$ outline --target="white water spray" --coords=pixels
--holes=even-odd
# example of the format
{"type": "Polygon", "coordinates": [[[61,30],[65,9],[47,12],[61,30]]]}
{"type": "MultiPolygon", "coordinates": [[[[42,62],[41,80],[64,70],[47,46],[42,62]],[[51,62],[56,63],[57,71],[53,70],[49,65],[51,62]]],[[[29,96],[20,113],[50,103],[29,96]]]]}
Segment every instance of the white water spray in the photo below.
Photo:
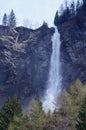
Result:
{"type": "Polygon", "coordinates": [[[60,40],[60,36],[56,27],[55,28],[55,32],[52,39],[52,52],[50,66],[49,78],[47,84],[47,88],[46,93],[44,97],[43,104],[43,108],[45,112],[48,112],[50,110],[52,112],[58,107],[57,102],[57,98],[58,100],[60,93],[61,95],[61,86],[60,82],[61,83],[60,68],[60,44],[61,44],[60,40]]]}

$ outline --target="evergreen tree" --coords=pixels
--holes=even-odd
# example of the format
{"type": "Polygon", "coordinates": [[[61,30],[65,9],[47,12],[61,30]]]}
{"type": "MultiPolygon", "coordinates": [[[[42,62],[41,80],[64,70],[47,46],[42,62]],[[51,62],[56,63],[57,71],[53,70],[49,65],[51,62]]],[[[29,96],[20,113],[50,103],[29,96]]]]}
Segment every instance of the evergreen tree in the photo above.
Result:
{"type": "Polygon", "coordinates": [[[70,10],[68,6],[68,2],[69,1],[65,0],[65,10],[63,12],[62,17],[61,15],[62,19],[63,22],[68,20],[69,19],[71,14],[70,10]]]}
{"type": "Polygon", "coordinates": [[[16,96],[14,96],[12,100],[12,108],[14,115],[20,116],[22,112],[22,110],[21,105],[16,96]]]}
{"type": "Polygon", "coordinates": [[[71,14],[70,11],[69,7],[67,7],[64,11],[63,15],[62,16],[61,15],[62,19],[63,22],[68,20],[69,19],[71,14]]]}
{"type": "Polygon", "coordinates": [[[70,7],[71,9],[70,8],[71,12],[71,17],[74,17],[75,15],[75,5],[74,0],[72,1],[74,2],[72,2],[70,7]]]}
{"type": "Polygon", "coordinates": [[[7,102],[5,103],[0,112],[0,130],[7,130],[8,128],[9,123],[12,121],[13,121],[15,115],[18,116],[19,116],[19,115],[21,112],[21,108],[20,104],[15,96],[12,100],[8,98],[7,102]]]}
{"type": "Polygon", "coordinates": [[[78,123],[76,127],[77,127],[77,130],[86,130],[86,95],[82,103],[81,108],[79,112],[79,119],[78,123]]]}
{"type": "Polygon", "coordinates": [[[57,25],[59,18],[58,11],[57,11],[55,16],[54,23],[56,25],[57,25]]]}
{"type": "Polygon", "coordinates": [[[63,3],[62,5],[61,3],[60,10],[60,15],[63,15],[64,9],[63,3]]]}
{"type": "Polygon", "coordinates": [[[83,10],[86,15],[86,0],[83,0],[83,10]]]}
{"type": "Polygon", "coordinates": [[[77,2],[76,9],[79,9],[80,5],[80,1],[78,0],[77,2]]]}
{"type": "Polygon", "coordinates": [[[46,121],[45,114],[42,108],[42,103],[38,97],[37,98],[36,100],[33,99],[30,104],[29,109],[29,125],[28,125],[30,129],[31,130],[36,130],[36,129],[40,130],[44,130],[45,125],[46,121]]]}
{"type": "Polygon", "coordinates": [[[7,130],[8,126],[11,120],[12,122],[13,118],[13,111],[11,107],[12,103],[10,99],[8,99],[6,103],[4,105],[0,112],[0,129],[3,130],[7,130]]]}
{"type": "Polygon", "coordinates": [[[7,24],[7,14],[5,13],[2,20],[2,25],[6,26],[7,24]]]}
{"type": "Polygon", "coordinates": [[[77,1],[76,10],[76,14],[78,14],[80,9],[80,1],[79,0],[77,1]]]}
{"type": "Polygon", "coordinates": [[[11,12],[9,16],[8,23],[8,24],[11,28],[15,28],[16,26],[16,18],[13,10],[11,10],[11,12]]]}
{"type": "MultiPolygon", "coordinates": [[[[80,0],[77,1],[76,10],[76,18],[78,19],[78,23],[79,22],[81,18],[79,17],[83,17],[85,14],[83,6],[83,3],[80,2],[80,0]]],[[[80,22],[80,24],[81,24],[81,23],[80,22]]]]}
{"type": "MultiPolygon", "coordinates": [[[[56,130],[76,130],[76,124],[78,119],[78,115],[80,108],[80,104],[81,106],[82,101],[86,94],[86,85],[84,85],[78,80],[72,84],[70,88],[70,91],[69,92],[65,91],[63,91],[63,92],[60,99],[62,103],[61,102],[61,106],[60,109],[55,112],[54,113],[53,120],[53,124],[55,124],[55,125],[58,129],[56,130]]],[[[85,128],[84,130],[86,130],[85,128]]]]}

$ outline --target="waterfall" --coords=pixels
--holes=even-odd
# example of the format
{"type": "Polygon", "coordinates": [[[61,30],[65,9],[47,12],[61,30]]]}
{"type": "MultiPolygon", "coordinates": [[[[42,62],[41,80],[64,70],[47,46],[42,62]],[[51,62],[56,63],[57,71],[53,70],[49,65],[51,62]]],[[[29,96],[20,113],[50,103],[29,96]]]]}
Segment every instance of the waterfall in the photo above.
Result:
{"type": "Polygon", "coordinates": [[[48,112],[50,110],[52,112],[58,107],[57,102],[59,101],[57,101],[59,97],[59,96],[61,93],[61,83],[60,68],[60,43],[61,45],[60,39],[60,35],[56,27],[55,28],[55,32],[52,38],[52,52],[50,64],[49,76],[48,81],[46,87],[47,88],[45,94],[43,101],[43,108],[45,112],[48,112]]]}

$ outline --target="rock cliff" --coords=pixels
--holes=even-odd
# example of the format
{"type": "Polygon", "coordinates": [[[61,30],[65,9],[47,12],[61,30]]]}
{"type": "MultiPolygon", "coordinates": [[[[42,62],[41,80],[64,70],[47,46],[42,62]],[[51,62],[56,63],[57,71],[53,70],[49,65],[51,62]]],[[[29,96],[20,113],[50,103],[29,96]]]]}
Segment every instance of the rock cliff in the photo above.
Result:
{"type": "Polygon", "coordinates": [[[33,30],[23,27],[18,27],[14,29],[12,29],[7,26],[0,26],[0,104],[5,101],[6,98],[10,96],[17,95],[19,99],[24,102],[28,97],[30,98],[31,96],[44,91],[46,81],[48,77],[49,66],[50,62],[50,58],[52,51],[52,43],[51,39],[54,32],[55,31],[54,28],[48,28],[48,26],[46,25],[44,25],[39,28],[35,30],[33,30]]]}
{"type": "Polygon", "coordinates": [[[81,17],[81,16],[77,18],[73,18],[69,20],[57,25],[58,29],[60,33],[61,43],[61,59],[62,71],[63,83],[63,87],[69,88],[70,84],[77,79],[79,79],[84,83],[86,83],[86,17],[81,17]]]}
{"type": "MultiPolygon", "coordinates": [[[[50,63],[50,59],[52,51],[52,37],[55,31],[56,30],[54,28],[50,28],[49,29],[47,25],[44,25],[39,28],[35,30],[30,29],[23,27],[18,27],[14,29],[12,29],[7,26],[0,26],[0,104],[2,104],[6,99],[9,96],[17,95],[17,96],[21,101],[22,102],[26,102],[26,98],[27,99],[36,94],[40,92],[43,93],[45,89],[45,85],[48,78],[49,69],[50,63]]],[[[76,18],[72,18],[62,23],[57,25],[58,29],[60,33],[61,45],[61,51],[60,49],[61,55],[60,54],[61,63],[61,73],[63,78],[62,80],[62,84],[63,88],[69,88],[70,84],[77,79],[79,79],[84,83],[86,83],[86,17],[80,17],[76,18]]]]}

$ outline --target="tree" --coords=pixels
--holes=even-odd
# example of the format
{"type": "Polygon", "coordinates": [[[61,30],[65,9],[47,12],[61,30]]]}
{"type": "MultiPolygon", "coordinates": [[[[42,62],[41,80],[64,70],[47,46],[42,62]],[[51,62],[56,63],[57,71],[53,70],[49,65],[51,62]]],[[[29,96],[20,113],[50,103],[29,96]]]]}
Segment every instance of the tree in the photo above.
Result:
{"type": "Polygon", "coordinates": [[[2,20],[2,23],[5,27],[7,24],[7,14],[5,13],[2,20]]]}
{"type": "MultiPolygon", "coordinates": [[[[84,3],[83,3],[79,0],[77,2],[76,8],[76,12],[77,24],[80,26],[82,22],[81,21],[81,20],[84,16],[86,12],[86,10],[84,10],[84,3]]],[[[86,6],[85,7],[86,9],[86,6]]]]}
{"type": "Polygon", "coordinates": [[[30,103],[29,107],[28,120],[28,124],[29,130],[44,130],[46,121],[46,117],[44,112],[42,108],[42,101],[41,103],[40,98],[38,95],[35,100],[34,98],[30,103]]]}
{"type": "Polygon", "coordinates": [[[80,0],[77,1],[76,10],[80,8],[78,7],[82,6],[80,4],[80,0]]]}
{"type": "Polygon", "coordinates": [[[68,1],[66,0],[64,1],[65,7],[66,9],[68,6],[68,1]]]}
{"type": "Polygon", "coordinates": [[[83,0],[83,7],[82,5],[84,13],[86,14],[86,0],[83,0]]]}
{"type": "Polygon", "coordinates": [[[86,130],[86,95],[82,103],[81,108],[79,112],[79,120],[77,125],[76,126],[77,130],[86,130]]]}
{"type": "Polygon", "coordinates": [[[14,115],[20,116],[22,112],[22,110],[21,105],[16,96],[14,96],[12,100],[12,108],[14,115]]]}
{"type": "Polygon", "coordinates": [[[62,17],[61,15],[62,19],[63,22],[68,20],[69,19],[71,14],[70,11],[69,7],[67,7],[64,11],[62,17]]]}
{"type": "Polygon", "coordinates": [[[74,0],[72,1],[74,2],[72,2],[70,7],[71,9],[71,17],[74,17],[75,15],[75,5],[74,0]]]}
{"type": "Polygon", "coordinates": [[[71,13],[68,5],[68,1],[66,0],[65,1],[65,9],[63,10],[62,19],[63,21],[67,21],[70,17],[71,13]]]}
{"type": "Polygon", "coordinates": [[[7,130],[10,123],[10,121],[11,123],[14,119],[15,114],[17,116],[19,116],[21,112],[21,108],[20,103],[19,103],[17,98],[15,97],[12,99],[8,98],[8,99],[2,108],[0,112],[0,130],[7,130]]]}
{"type": "Polygon", "coordinates": [[[55,111],[54,114],[53,118],[52,121],[53,119],[53,124],[55,124],[55,126],[56,126],[58,130],[62,129],[63,130],[76,130],[76,126],[78,118],[78,114],[80,109],[80,106],[84,97],[85,97],[86,91],[86,85],[84,85],[78,80],[72,84],[69,92],[68,92],[64,90],[62,94],[60,99],[62,100],[61,103],[62,101],[60,109],[55,111]]]}
{"type": "MultiPolygon", "coordinates": [[[[47,130],[45,128],[46,124],[45,126],[46,122],[46,117],[44,112],[42,108],[42,104],[40,100],[39,95],[34,99],[33,98],[29,105],[29,109],[27,111],[23,112],[23,114],[21,118],[14,121],[12,125],[11,123],[11,126],[9,126],[16,130],[47,130]]],[[[8,129],[10,130],[10,128],[8,129]]]]}
{"type": "Polygon", "coordinates": [[[9,98],[2,108],[0,112],[0,129],[3,130],[7,130],[8,126],[11,120],[12,122],[13,119],[13,113],[12,106],[11,108],[12,103],[10,99],[9,98]]]}
{"type": "Polygon", "coordinates": [[[54,24],[57,25],[59,19],[58,10],[55,15],[54,24]]]}
{"type": "Polygon", "coordinates": [[[8,24],[11,28],[15,28],[16,26],[16,18],[13,10],[11,10],[11,12],[9,16],[8,23],[8,24]]]}
{"type": "Polygon", "coordinates": [[[60,15],[62,15],[64,11],[64,7],[63,4],[61,4],[60,9],[60,15]]]}

